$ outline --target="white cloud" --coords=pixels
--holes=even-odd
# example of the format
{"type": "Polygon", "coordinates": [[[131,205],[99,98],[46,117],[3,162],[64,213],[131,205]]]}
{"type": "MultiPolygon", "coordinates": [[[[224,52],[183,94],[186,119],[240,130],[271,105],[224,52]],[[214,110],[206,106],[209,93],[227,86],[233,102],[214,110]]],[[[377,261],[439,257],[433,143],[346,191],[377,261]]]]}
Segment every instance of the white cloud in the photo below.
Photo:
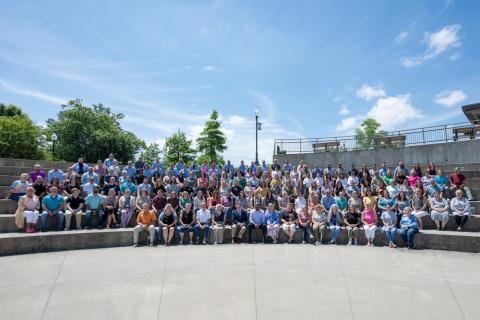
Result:
{"type": "Polygon", "coordinates": [[[416,66],[421,65],[424,61],[432,59],[450,49],[459,47],[461,44],[459,34],[458,34],[461,28],[461,26],[457,24],[453,25],[449,25],[436,32],[432,33],[428,32],[425,33],[424,42],[426,43],[427,47],[425,51],[422,55],[411,57],[406,57],[402,59],[402,62],[405,67],[412,67],[416,66]]]}
{"type": "Polygon", "coordinates": [[[43,92],[20,87],[12,84],[0,78],[0,87],[10,92],[26,96],[29,96],[34,98],[52,103],[59,105],[67,103],[69,99],[53,95],[48,94],[43,92]]]}
{"type": "Polygon", "coordinates": [[[342,119],[336,128],[336,131],[341,132],[347,134],[351,134],[359,125],[363,117],[361,116],[353,116],[342,119]]]}
{"type": "Polygon", "coordinates": [[[346,115],[350,114],[350,108],[349,110],[348,105],[344,104],[343,104],[340,109],[339,112],[340,115],[346,115]]]}
{"type": "Polygon", "coordinates": [[[457,90],[447,91],[449,90],[437,94],[434,100],[435,103],[441,105],[448,107],[451,107],[465,100],[467,97],[463,91],[457,90]]]}
{"type": "Polygon", "coordinates": [[[385,91],[379,87],[373,87],[366,84],[364,84],[356,93],[357,96],[363,99],[368,101],[374,98],[380,97],[384,97],[385,95],[385,91]]]}
{"type": "Polygon", "coordinates": [[[242,125],[247,122],[247,119],[241,116],[235,115],[230,115],[226,122],[227,123],[230,125],[242,125]]]}
{"type": "Polygon", "coordinates": [[[448,58],[452,61],[453,61],[457,60],[462,56],[458,53],[454,53],[448,58]]]}
{"type": "Polygon", "coordinates": [[[207,65],[203,67],[203,71],[210,72],[223,72],[226,70],[224,69],[223,68],[211,65],[207,65]]]}
{"type": "Polygon", "coordinates": [[[404,31],[401,32],[395,37],[395,41],[398,42],[398,43],[403,41],[408,36],[408,32],[404,31]]]}
{"type": "Polygon", "coordinates": [[[380,123],[382,128],[386,130],[391,130],[395,129],[411,120],[419,119],[424,117],[422,112],[411,104],[409,93],[404,95],[392,96],[378,99],[375,105],[367,112],[366,117],[375,119],[380,123]]]}

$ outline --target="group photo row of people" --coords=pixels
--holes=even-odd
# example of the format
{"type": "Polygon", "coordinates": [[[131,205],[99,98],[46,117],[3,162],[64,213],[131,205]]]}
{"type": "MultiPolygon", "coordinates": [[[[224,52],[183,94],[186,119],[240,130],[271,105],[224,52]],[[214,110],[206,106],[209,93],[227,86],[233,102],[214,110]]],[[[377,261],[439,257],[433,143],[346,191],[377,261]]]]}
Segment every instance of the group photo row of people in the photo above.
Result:
{"type": "Polygon", "coordinates": [[[353,163],[347,170],[340,162],[334,168],[330,162],[324,168],[317,164],[310,168],[302,161],[294,165],[287,162],[280,165],[276,159],[271,165],[240,162],[236,167],[229,161],[222,165],[211,162],[185,164],[182,159],[165,167],[160,159],[147,163],[140,157],[121,168],[111,153],[108,158],[89,166],[80,159],[63,172],[56,163],[47,173],[37,164],[30,173],[25,173],[12,183],[8,198],[19,202],[15,216],[15,223],[20,232],[34,233],[39,223],[41,232],[49,231],[49,221],[55,219],[56,230],[80,230],[84,228],[133,228],[135,247],[142,231],[149,232],[149,245],[155,245],[156,239],[168,246],[174,243],[206,244],[210,238],[212,244],[223,243],[225,232],[231,232],[232,243],[240,243],[244,237],[249,242],[253,242],[252,233],[258,231],[261,241],[278,242],[280,232],[284,233],[288,242],[293,244],[297,231],[301,236],[301,242],[317,244],[327,243],[336,244],[341,229],[346,229],[348,240],[347,245],[358,245],[359,230],[364,230],[367,246],[373,246],[376,232],[383,232],[391,248],[397,248],[396,239],[397,230],[408,248],[414,248],[414,237],[424,226],[424,219],[431,218],[437,230],[445,230],[448,221],[453,215],[458,231],[462,231],[471,213],[470,202],[473,198],[459,167],[447,177],[433,162],[422,168],[418,163],[409,169],[401,160],[396,167],[388,168],[386,163],[357,167],[353,163]],[[76,223],[72,227],[72,217],[76,223]]]}

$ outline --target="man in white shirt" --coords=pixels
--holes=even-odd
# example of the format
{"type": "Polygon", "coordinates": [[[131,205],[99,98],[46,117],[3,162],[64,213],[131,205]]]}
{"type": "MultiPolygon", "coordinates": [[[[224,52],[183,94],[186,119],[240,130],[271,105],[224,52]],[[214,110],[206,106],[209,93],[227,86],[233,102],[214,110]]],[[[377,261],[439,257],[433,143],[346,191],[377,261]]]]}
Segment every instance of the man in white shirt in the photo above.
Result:
{"type": "Polygon", "coordinates": [[[203,242],[203,244],[206,244],[208,239],[209,233],[211,227],[211,223],[212,215],[210,210],[206,208],[206,206],[205,202],[202,202],[201,207],[197,212],[196,214],[196,218],[197,222],[194,228],[195,236],[196,240],[196,244],[199,244],[200,238],[200,234],[203,230],[204,235],[203,242]]]}
{"type": "Polygon", "coordinates": [[[89,178],[89,182],[83,185],[83,191],[85,196],[87,196],[94,193],[93,192],[93,191],[95,187],[99,187],[98,186],[95,182],[95,176],[94,178],[93,176],[89,178]]]}

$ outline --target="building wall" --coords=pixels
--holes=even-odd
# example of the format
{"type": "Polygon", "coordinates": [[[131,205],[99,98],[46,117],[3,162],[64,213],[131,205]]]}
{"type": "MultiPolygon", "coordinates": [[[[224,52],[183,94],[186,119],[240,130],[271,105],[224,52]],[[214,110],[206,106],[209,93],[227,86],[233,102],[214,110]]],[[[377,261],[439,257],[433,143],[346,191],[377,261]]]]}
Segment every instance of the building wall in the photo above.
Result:
{"type": "Polygon", "coordinates": [[[328,163],[336,164],[343,163],[345,167],[353,163],[359,166],[364,164],[369,165],[376,163],[378,164],[384,161],[389,165],[397,164],[399,161],[403,161],[407,164],[414,164],[418,162],[423,165],[432,161],[439,164],[453,163],[457,164],[468,163],[480,163],[480,139],[463,141],[416,146],[400,148],[386,148],[370,150],[335,152],[326,152],[303,154],[274,155],[273,158],[278,160],[282,164],[288,160],[293,164],[297,164],[300,160],[304,160],[308,166],[312,166],[317,162],[320,166],[324,166],[328,163]]]}

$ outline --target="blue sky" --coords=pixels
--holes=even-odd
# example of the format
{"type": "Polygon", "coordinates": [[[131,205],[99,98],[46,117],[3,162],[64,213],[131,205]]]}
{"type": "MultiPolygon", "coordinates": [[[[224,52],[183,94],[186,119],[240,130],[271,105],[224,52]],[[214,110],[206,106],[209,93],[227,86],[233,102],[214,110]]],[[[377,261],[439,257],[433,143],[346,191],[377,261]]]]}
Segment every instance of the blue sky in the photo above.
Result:
{"type": "Polygon", "coordinates": [[[253,161],[255,151],[254,110],[258,107],[263,128],[259,135],[259,158],[271,161],[274,138],[320,137],[350,134],[365,117],[375,117],[385,129],[405,129],[429,125],[466,121],[460,105],[480,101],[480,35],[480,1],[372,1],[21,1],[1,1],[0,6],[0,102],[19,104],[40,125],[59,111],[59,105],[72,98],[80,98],[87,104],[100,102],[126,115],[121,125],[149,142],[161,142],[179,128],[193,138],[197,136],[213,107],[220,112],[229,147],[225,159],[253,161]]]}

